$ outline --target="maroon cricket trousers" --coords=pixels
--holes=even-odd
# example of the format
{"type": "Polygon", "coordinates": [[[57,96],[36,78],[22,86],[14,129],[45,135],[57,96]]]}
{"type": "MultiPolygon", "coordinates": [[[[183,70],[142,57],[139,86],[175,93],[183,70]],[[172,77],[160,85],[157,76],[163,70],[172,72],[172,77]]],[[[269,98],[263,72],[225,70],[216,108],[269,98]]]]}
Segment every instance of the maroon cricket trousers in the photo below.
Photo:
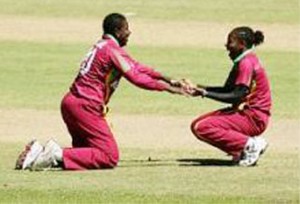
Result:
{"type": "Polygon", "coordinates": [[[64,169],[69,170],[99,169],[106,168],[112,168],[117,165],[119,158],[119,154],[118,147],[108,124],[103,113],[102,107],[95,103],[86,99],[75,96],[71,93],[67,93],[63,99],[61,105],[61,111],[63,119],[72,138],[72,148],[63,148],[63,163],[64,169]]]}
{"type": "Polygon", "coordinates": [[[191,125],[191,129],[195,136],[199,139],[218,148],[223,151],[234,157],[239,157],[244,148],[247,141],[249,137],[258,136],[266,129],[268,121],[269,116],[264,113],[248,109],[240,111],[236,111],[226,108],[228,109],[223,109],[212,112],[199,117],[193,121],[191,125]]]}

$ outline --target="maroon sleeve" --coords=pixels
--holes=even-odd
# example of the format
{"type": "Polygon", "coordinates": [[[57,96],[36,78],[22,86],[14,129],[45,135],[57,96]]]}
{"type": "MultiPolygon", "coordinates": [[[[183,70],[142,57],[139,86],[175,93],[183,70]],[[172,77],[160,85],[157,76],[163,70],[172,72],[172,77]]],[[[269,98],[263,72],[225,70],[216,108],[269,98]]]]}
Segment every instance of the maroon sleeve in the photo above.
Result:
{"type": "Polygon", "coordinates": [[[254,67],[252,62],[251,59],[247,58],[244,58],[244,59],[240,61],[238,69],[237,77],[235,81],[235,85],[243,85],[247,87],[249,87],[251,82],[253,73],[254,71],[254,67]]]}
{"type": "Polygon", "coordinates": [[[152,75],[158,76],[158,74],[151,70],[134,61],[123,49],[119,48],[112,48],[111,51],[110,56],[114,65],[118,70],[122,72],[124,77],[129,81],[139,87],[144,89],[160,91],[166,90],[167,86],[165,83],[163,83],[154,77],[150,76],[152,75]]]}
{"type": "Polygon", "coordinates": [[[140,72],[146,74],[155,79],[162,79],[162,75],[161,73],[146,65],[144,65],[138,62],[136,62],[136,67],[139,71],[140,72]]]}

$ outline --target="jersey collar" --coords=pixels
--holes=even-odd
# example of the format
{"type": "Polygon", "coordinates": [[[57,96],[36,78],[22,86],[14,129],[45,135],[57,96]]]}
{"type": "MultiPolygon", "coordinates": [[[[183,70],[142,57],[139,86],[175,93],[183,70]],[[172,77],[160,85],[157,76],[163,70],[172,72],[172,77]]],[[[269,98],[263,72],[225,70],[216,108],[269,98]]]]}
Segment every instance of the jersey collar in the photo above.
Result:
{"type": "Polygon", "coordinates": [[[238,56],[233,60],[233,63],[237,63],[243,58],[250,53],[253,52],[255,47],[254,46],[251,48],[246,50],[238,56]]]}
{"type": "Polygon", "coordinates": [[[120,46],[118,41],[117,40],[113,35],[109,34],[104,34],[103,37],[105,39],[109,39],[113,40],[116,44],[120,46]]]}

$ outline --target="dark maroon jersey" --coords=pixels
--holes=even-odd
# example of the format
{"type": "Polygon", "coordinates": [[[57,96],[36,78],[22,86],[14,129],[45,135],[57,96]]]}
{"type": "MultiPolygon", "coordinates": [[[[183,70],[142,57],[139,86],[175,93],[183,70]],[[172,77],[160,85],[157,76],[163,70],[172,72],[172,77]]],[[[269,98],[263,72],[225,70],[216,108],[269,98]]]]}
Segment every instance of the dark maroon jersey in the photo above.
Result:
{"type": "Polygon", "coordinates": [[[248,54],[237,63],[237,69],[235,81],[235,85],[244,85],[249,87],[250,92],[247,96],[245,100],[246,105],[250,108],[259,110],[266,113],[270,116],[270,111],[272,102],[270,86],[268,78],[264,69],[256,55],[252,52],[248,54]]]}

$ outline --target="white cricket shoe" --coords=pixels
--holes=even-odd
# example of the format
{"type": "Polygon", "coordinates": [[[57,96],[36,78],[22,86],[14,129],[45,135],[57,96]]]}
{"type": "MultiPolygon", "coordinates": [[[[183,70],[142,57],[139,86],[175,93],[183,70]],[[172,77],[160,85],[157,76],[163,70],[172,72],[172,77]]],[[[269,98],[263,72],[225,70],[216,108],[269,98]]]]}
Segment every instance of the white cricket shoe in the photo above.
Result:
{"type": "Polygon", "coordinates": [[[40,154],[39,155],[33,163],[31,167],[31,170],[35,171],[46,170],[57,165],[58,163],[56,159],[55,158],[55,153],[58,151],[62,151],[62,148],[52,139],[50,139],[46,144],[44,149],[42,153],[40,154]]]}
{"type": "Polygon", "coordinates": [[[249,138],[247,142],[241,158],[238,165],[247,167],[248,166],[255,166],[257,163],[259,158],[266,150],[268,146],[268,144],[264,138],[260,137],[252,137],[254,138],[249,138]]]}
{"type": "Polygon", "coordinates": [[[22,170],[30,169],[33,163],[39,155],[40,155],[44,148],[37,140],[31,140],[25,147],[25,151],[24,149],[20,155],[19,155],[17,160],[16,163],[15,169],[22,170]]]}

